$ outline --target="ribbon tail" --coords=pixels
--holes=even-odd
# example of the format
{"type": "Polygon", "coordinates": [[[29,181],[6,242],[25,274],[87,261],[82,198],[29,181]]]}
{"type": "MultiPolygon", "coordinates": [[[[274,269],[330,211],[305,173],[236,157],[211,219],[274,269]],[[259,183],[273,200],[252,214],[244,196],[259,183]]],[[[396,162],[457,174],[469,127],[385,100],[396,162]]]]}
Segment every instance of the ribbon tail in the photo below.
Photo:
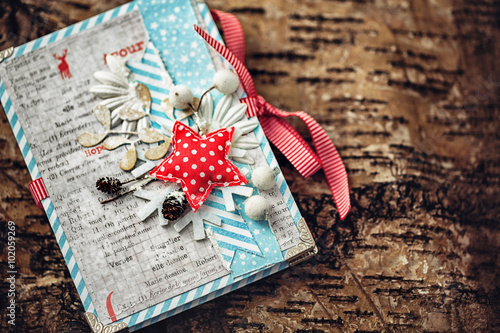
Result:
{"type": "Polygon", "coordinates": [[[302,176],[309,177],[321,169],[321,163],[319,158],[301,136],[297,132],[293,127],[284,120],[273,116],[261,116],[259,119],[262,128],[268,140],[274,144],[287,158],[302,176]],[[293,145],[289,143],[293,141],[293,145]]]}
{"type": "Polygon", "coordinates": [[[216,23],[220,22],[222,29],[224,40],[227,47],[243,64],[245,60],[246,47],[243,28],[237,17],[231,14],[221,11],[215,10],[211,10],[210,12],[213,18],[216,23]]]}
{"type": "Polygon", "coordinates": [[[351,207],[349,189],[348,179],[345,167],[335,146],[323,128],[309,115],[302,111],[291,113],[285,112],[271,106],[267,108],[269,114],[284,118],[292,116],[296,116],[305,122],[312,137],[315,148],[326,177],[341,219],[343,220],[349,212],[351,207]]]}
{"type": "Polygon", "coordinates": [[[339,154],[335,146],[323,128],[310,116],[306,113],[301,111],[301,112],[292,113],[288,115],[294,115],[302,119],[306,124],[311,134],[319,158],[330,188],[341,219],[343,220],[347,215],[351,208],[348,179],[345,167],[339,154]]]}

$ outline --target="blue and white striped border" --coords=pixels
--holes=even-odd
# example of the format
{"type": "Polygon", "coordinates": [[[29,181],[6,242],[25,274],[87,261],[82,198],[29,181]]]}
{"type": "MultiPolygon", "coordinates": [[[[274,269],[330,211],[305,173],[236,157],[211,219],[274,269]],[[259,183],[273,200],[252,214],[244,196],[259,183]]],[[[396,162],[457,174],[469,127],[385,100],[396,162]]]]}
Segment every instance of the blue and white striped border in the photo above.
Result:
{"type": "MultiPolygon", "coordinates": [[[[42,201],[45,210],[59,246],[86,312],[92,312],[97,316],[95,309],[80,271],[59,220],[54,210],[54,206],[51,199],[49,198],[42,201]]],[[[134,3],[130,3],[106,12],[53,33],[15,48],[12,58],[15,58],[45,46],[61,40],[69,36],[85,30],[129,12],[136,8],[134,3]]],[[[0,79],[0,99],[19,146],[32,179],[38,178],[41,176],[28,144],[22,128],[5,87],[4,83],[0,79]]]]}
{"type": "Polygon", "coordinates": [[[197,289],[171,299],[165,302],[149,308],[147,313],[142,317],[136,319],[143,319],[143,322],[129,327],[131,332],[182,312],[196,306],[212,300],[218,297],[228,293],[280,271],[288,267],[287,261],[281,263],[260,271],[248,277],[237,282],[232,282],[227,276],[206,284],[206,285],[197,289]]]}
{"type": "MultiPolygon", "coordinates": [[[[132,331],[156,322],[174,315],[268,276],[288,267],[288,262],[282,262],[236,282],[228,275],[160,303],[120,320],[128,325],[132,331]]],[[[51,199],[47,198],[42,202],[57,241],[83,304],[85,311],[97,314],[78,266],[56,213],[51,199]]],[[[53,43],[129,12],[136,8],[135,3],[130,3],[99,15],[15,48],[13,58],[17,57],[42,47],[53,43]]],[[[3,82],[0,81],[0,100],[5,110],[6,114],[33,180],[41,176],[13,107],[8,93],[3,82]]],[[[281,192],[284,197],[296,223],[300,218],[300,214],[282,174],[279,174],[277,181],[281,192]]],[[[259,125],[255,132],[268,162],[271,167],[278,166],[277,162],[271,150],[268,141],[259,125]]],[[[204,19],[206,20],[209,31],[220,39],[219,34],[206,5],[200,5],[204,19]]],[[[153,103],[159,106],[166,91],[152,91],[153,103]]],[[[150,76],[146,75],[146,78],[138,77],[138,81],[142,81],[149,86],[153,83],[150,76]]],[[[157,116],[163,116],[163,112],[153,107],[152,113],[157,116]]]]}

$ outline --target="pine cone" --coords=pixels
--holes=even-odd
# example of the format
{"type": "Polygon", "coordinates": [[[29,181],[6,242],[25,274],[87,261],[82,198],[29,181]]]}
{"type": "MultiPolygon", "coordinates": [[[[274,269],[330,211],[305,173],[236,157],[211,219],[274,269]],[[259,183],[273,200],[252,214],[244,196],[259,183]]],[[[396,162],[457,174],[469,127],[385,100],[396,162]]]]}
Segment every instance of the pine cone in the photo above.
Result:
{"type": "Polygon", "coordinates": [[[165,219],[172,221],[177,220],[183,214],[186,209],[187,205],[187,201],[185,195],[182,191],[176,191],[168,194],[163,202],[163,206],[162,213],[165,219]]]}
{"type": "Polygon", "coordinates": [[[111,194],[120,191],[122,184],[120,180],[114,177],[102,177],[97,180],[96,185],[97,189],[105,193],[111,194]]]}

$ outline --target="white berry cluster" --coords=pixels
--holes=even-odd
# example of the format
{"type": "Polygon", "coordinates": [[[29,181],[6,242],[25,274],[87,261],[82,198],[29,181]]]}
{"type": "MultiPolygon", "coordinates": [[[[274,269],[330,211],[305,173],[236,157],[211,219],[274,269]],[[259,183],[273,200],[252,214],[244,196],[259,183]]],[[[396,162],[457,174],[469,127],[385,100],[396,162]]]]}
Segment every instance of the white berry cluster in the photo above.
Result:
{"type": "MultiPolygon", "coordinates": [[[[272,169],[267,165],[256,168],[257,169],[253,170],[251,180],[254,186],[259,190],[263,191],[270,190],[275,184],[275,177],[279,172],[279,168],[272,169]]],[[[257,195],[249,198],[245,203],[245,212],[247,216],[255,220],[266,220],[269,210],[269,203],[263,196],[257,195]]]]}
{"type": "MultiPolygon", "coordinates": [[[[214,76],[213,81],[213,87],[222,93],[226,95],[231,94],[235,92],[239,86],[239,81],[238,77],[233,70],[229,69],[219,70],[214,76]]],[[[188,86],[182,85],[176,85],[170,90],[169,97],[169,102],[174,108],[182,110],[189,108],[192,104],[194,99],[193,93],[191,91],[188,86]]]]}

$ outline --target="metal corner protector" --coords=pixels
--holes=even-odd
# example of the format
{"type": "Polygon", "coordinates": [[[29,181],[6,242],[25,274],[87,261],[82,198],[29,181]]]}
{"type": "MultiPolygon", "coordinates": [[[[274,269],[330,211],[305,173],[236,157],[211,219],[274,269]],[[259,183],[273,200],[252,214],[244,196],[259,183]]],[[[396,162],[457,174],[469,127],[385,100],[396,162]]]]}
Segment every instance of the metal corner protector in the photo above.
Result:
{"type": "Polygon", "coordinates": [[[1,63],[6,59],[12,56],[14,52],[14,47],[10,47],[10,48],[0,51],[0,63],[1,63]]]}
{"type": "Polygon", "coordinates": [[[105,333],[124,332],[128,331],[128,325],[122,322],[111,323],[113,324],[104,325],[100,322],[94,314],[90,312],[86,312],[85,314],[85,318],[87,322],[91,329],[92,333],[105,333]]]}
{"type": "Polygon", "coordinates": [[[290,266],[293,266],[312,257],[318,253],[318,249],[313,238],[311,233],[303,217],[298,222],[297,227],[299,231],[300,235],[300,242],[294,247],[288,250],[285,256],[285,260],[289,262],[290,266]]]}

